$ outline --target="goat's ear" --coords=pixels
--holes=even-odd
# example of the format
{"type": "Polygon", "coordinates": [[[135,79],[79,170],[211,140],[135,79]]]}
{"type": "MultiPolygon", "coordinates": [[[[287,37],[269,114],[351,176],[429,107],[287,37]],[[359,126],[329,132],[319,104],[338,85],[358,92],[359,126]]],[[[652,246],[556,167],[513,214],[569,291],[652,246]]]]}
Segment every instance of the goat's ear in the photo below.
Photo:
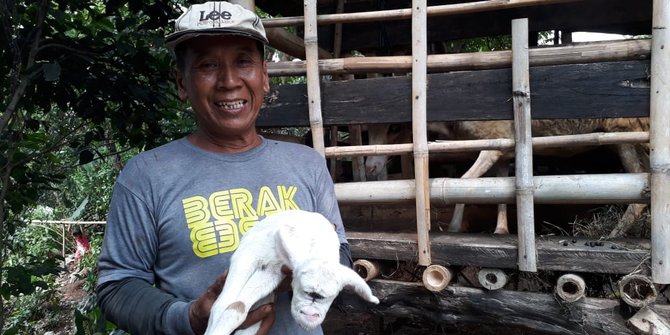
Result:
{"type": "Polygon", "coordinates": [[[340,268],[338,272],[342,284],[342,288],[348,287],[360,296],[367,301],[377,304],[379,303],[379,299],[373,295],[372,291],[364,280],[353,270],[343,265],[339,264],[340,268]]]}
{"type": "Polygon", "coordinates": [[[296,249],[301,247],[301,243],[297,242],[295,238],[296,236],[296,230],[295,226],[289,224],[285,224],[280,227],[277,237],[278,240],[276,241],[279,253],[290,263],[290,266],[293,266],[297,256],[296,255],[301,251],[296,249]]]}

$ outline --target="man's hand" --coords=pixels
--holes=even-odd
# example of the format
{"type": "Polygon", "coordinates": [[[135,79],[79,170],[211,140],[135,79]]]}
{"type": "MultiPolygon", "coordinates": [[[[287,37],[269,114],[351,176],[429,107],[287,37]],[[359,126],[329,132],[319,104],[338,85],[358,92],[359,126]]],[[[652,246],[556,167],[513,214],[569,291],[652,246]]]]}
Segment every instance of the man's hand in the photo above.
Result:
{"type": "MultiPolygon", "coordinates": [[[[205,333],[210,315],[212,306],[224,287],[225,281],[228,273],[227,271],[217,278],[217,280],[190,306],[189,313],[189,319],[191,327],[196,335],[201,335],[205,333]]],[[[262,322],[256,335],[264,335],[268,334],[271,327],[274,322],[275,318],[274,304],[264,304],[254,310],[249,312],[246,319],[239,328],[244,329],[259,322],[262,322]]]]}
{"type": "Polygon", "coordinates": [[[285,277],[280,283],[277,287],[276,291],[279,292],[287,292],[292,290],[291,281],[292,283],[292,269],[285,265],[282,265],[281,270],[281,271],[285,276],[285,277]]]}

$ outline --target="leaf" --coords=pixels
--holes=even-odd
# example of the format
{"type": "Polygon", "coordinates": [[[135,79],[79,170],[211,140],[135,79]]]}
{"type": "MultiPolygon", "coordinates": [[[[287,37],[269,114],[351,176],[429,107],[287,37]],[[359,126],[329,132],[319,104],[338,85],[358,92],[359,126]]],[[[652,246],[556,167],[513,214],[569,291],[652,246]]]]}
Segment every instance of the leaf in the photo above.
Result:
{"type": "Polygon", "coordinates": [[[94,160],[94,154],[91,150],[87,149],[83,149],[79,154],[79,164],[82,165],[86,164],[94,160]]]}
{"type": "Polygon", "coordinates": [[[61,66],[57,63],[46,63],[42,65],[42,68],[45,81],[49,82],[58,81],[60,77],[61,71],[61,66]]]}

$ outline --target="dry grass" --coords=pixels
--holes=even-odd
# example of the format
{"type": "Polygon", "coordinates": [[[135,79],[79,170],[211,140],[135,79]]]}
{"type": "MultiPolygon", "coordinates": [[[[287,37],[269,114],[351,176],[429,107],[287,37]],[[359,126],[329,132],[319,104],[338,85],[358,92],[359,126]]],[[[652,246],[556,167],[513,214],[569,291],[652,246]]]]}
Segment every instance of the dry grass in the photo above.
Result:
{"type": "MultiPolygon", "coordinates": [[[[608,235],[612,232],[623,215],[626,207],[621,205],[611,205],[599,207],[593,210],[591,218],[578,218],[571,223],[573,236],[577,236],[586,237],[594,239],[607,239],[608,235]]],[[[631,228],[624,237],[650,238],[650,231],[651,223],[649,215],[646,211],[644,214],[637,218],[631,228]]]]}

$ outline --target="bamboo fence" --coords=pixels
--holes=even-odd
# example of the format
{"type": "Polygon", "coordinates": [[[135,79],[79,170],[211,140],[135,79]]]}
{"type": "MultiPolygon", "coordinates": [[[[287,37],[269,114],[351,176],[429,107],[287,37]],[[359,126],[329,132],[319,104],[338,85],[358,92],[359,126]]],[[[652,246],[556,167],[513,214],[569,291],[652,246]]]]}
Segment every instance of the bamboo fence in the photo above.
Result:
{"type": "MultiPolygon", "coordinates": [[[[670,95],[668,85],[668,22],[669,0],[654,0],[652,40],[599,42],[558,47],[527,49],[527,20],[513,20],[514,50],[454,55],[426,55],[426,19],[430,16],[444,16],[579,1],[571,0],[495,0],[427,7],[425,0],[413,0],[412,8],[358,13],[316,14],[316,1],[305,0],[305,16],[263,19],[266,28],[305,25],[305,61],[270,64],[268,73],[273,76],[307,74],[310,117],[315,149],[328,157],[399,154],[414,153],[416,180],[336,184],[337,200],[375,203],[415,200],[417,214],[417,235],[420,265],[430,265],[430,201],[451,204],[468,202],[485,203],[516,203],[521,214],[519,266],[522,271],[536,271],[532,205],[536,203],[609,203],[652,202],[652,272],[655,283],[670,283],[670,261],[670,247],[666,242],[670,237],[670,174],[670,95]],[[528,83],[529,66],[639,59],[649,59],[653,53],[651,77],[651,128],[649,132],[621,133],[602,133],[535,138],[530,135],[530,89],[528,83]],[[338,147],[324,148],[319,79],[320,74],[347,74],[373,72],[407,72],[412,71],[412,111],[413,143],[389,145],[338,147]],[[426,108],[427,72],[486,69],[509,67],[513,63],[516,139],[434,142],[426,142],[426,108]],[[532,150],[570,145],[597,145],[621,143],[643,143],[648,141],[651,146],[651,174],[626,174],[532,177],[532,150]],[[319,59],[319,54],[316,25],[337,24],[336,35],[342,24],[405,19],[412,19],[412,56],[319,59]],[[449,152],[490,149],[507,149],[515,146],[517,154],[517,178],[428,179],[428,152],[449,152]],[[651,185],[651,199],[645,197],[643,190],[651,185]],[[518,40],[525,35],[526,40],[518,40]]],[[[339,50],[337,38],[333,50],[339,50]]]]}

